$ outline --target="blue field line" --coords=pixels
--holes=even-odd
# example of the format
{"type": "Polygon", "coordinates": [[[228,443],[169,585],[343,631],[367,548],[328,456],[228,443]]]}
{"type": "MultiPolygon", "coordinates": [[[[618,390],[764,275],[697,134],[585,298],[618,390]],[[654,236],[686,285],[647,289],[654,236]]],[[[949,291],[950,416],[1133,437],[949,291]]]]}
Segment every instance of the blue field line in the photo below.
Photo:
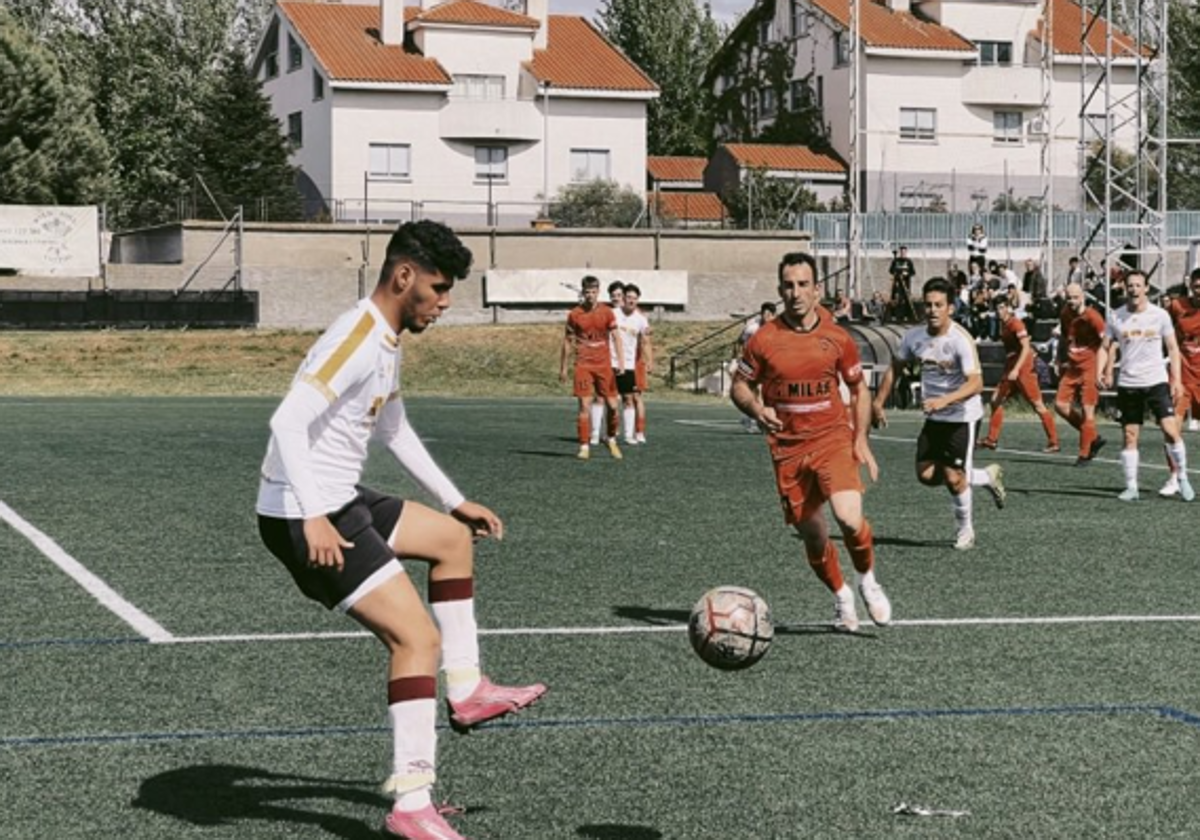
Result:
{"type": "Polygon", "coordinates": [[[126,645],[136,644],[149,645],[149,640],[144,637],[116,637],[112,638],[62,638],[40,639],[21,641],[0,641],[0,650],[51,647],[126,645]]]}
{"type": "MultiPolygon", "coordinates": [[[[1167,706],[1104,704],[1098,705],[1066,705],[1043,707],[872,710],[793,713],[703,715],[661,715],[619,718],[514,719],[493,723],[481,728],[492,730],[666,728],[681,728],[763,724],[923,720],[955,718],[1078,716],[1144,715],[1154,716],[1200,729],[1200,716],[1167,706]]],[[[0,738],[0,748],[24,748],[99,745],[115,745],[207,741],[285,740],[376,735],[390,732],[390,727],[382,725],[306,727],[247,730],[115,733],[86,735],[9,737],[0,738]]],[[[449,729],[443,723],[438,729],[449,729]]]]}

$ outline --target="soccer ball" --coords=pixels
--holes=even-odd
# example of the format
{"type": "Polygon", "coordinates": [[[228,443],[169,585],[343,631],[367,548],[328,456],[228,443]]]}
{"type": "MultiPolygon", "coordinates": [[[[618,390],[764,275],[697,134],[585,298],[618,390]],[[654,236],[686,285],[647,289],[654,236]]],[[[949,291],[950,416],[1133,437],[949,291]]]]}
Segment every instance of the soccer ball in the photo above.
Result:
{"type": "Polygon", "coordinates": [[[689,621],[689,638],[694,651],[709,665],[722,670],[736,670],[750,667],[765,655],[773,639],[774,629],[767,603],[754,591],[743,587],[721,586],[706,592],[692,610],[689,621]]]}

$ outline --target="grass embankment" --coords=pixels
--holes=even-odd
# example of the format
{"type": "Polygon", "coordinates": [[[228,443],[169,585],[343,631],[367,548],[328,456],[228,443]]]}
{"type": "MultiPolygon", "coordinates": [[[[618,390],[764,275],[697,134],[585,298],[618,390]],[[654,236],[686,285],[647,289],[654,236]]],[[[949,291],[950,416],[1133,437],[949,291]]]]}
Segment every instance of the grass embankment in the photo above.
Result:
{"type": "MultiPolygon", "coordinates": [[[[173,396],[278,395],[284,392],[303,356],[317,336],[315,332],[252,330],[210,331],[101,331],[79,332],[0,332],[0,395],[19,396],[85,395],[168,395],[173,396]]],[[[570,391],[557,378],[562,325],[552,324],[485,326],[439,326],[420,336],[404,336],[404,389],[407,394],[471,396],[562,396],[570,391]]],[[[720,328],[720,323],[671,323],[654,324],[657,365],[650,387],[661,395],[671,352],[720,328]]]]}

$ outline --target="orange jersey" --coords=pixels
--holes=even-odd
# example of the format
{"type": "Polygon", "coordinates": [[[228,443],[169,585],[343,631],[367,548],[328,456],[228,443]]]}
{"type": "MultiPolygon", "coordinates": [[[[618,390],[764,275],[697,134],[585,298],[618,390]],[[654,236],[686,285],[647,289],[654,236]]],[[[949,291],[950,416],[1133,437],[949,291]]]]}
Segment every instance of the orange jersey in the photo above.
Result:
{"type": "Polygon", "coordinates": [[[1105,328],[1105,321],[1098,311],[1089,307],[1080,315],[1068,306],[1063,308],[1060,318],[1060,340],[1065,342],[1068,365],[1072,371],[1091,371],[1095,369],[1098,351],[1101,346],[1105,328]]]}
{"type": "MultiPolygon", "coordinates": [[[[1029,336],[1023,320],[1013,315],[1002,325],[1001,338],[1006,354],[1005,373],[1011,372],[1015,366],[1020,355],[1023,340],[1028,340],[1029,336]]],[[[1022,371],[1033,371],[1033,354],[1031,350],[1022,371]]]]}
{"type": "Polygon", "coordinates": [[[581,306],[574,307],[568,314],[566,330],[574,342],[576,350],[576,358],[575,363],[577,368],[611,368],[609,335],[617,326],[615,314],[611,307],[604,305],[596,305],[589,312],[581,306]]]}
{"type": "Polygon", "coordinates": [[[747,344],[738,365],[739,374],[760,387],[764,404],[775,409],[784,429],[770,438],[776,456],[781,455],[780,449],[820,437],[834,430],[848,432],[847,411],[839,389],[839,379],[852,388],[862,382],[862,370],[858,350],[850,334],[835,324],[827,312],[820,311],[818,325],[808,333],[792,329],[783,318],[774,319],[759,329],[747,344]]]}
{"type": "Polygon", "coordinates": [[[1180,298],[1172,301],[1167,309],[1176,331],[1176,337],[1180,350],[1183,380],[1190,383],[1200,382],[1200,309],[1191,298],[1180,298]]]}

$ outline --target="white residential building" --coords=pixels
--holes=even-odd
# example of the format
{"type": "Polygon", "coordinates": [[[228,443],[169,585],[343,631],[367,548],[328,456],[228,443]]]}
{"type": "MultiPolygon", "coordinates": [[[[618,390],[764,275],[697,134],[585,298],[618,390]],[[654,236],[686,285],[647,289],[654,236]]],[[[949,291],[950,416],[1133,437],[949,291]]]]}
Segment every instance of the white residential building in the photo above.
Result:
{"type": "Polygon", "coordinates": [[[565,184],[603,178],[640,191],[646,175],[646,104],[658,95],[655,84],[583,18],[548,14],[548,0],[525,0],[523,14],[476,0],[345,2],[279,1],[252,65],[294,147],[293,162],[302,168],[306,196],[334,218],[408,219],[419,215],[460,223],[517,222],[538,216],[544,200],[565,184]]]}
{"type": "MultiPolygon", "coordinates": [[[[861,0],[859,29],[863,45],[858,94],[861,102],[860,184],[863,210],[912,210],[987,211],[1007,192],[1017,201],[1042,196],[1042,138],[1049,137],[1048,179],[1052,204],[1068,210],[1079,207],[1082,148],[1096,136],[1085,129],[1085,144],[1080,144],[1082,8],[1070,0],[861,0]],[[1052,71],[1044,74],[1041,65],[1043,42],[1053,48],[1052,71]]],[[[849,159],[850,118],[849,0],[759,0],[731,34],[717,57],[729,65],[730,50],[752,55],[763,44],[783,45],[795,60],[788,90],[759,93],[754,102],[760,127],[774,118],[778,109],[797,107],[806,97],[820,108],[831,146],[845,159],[849,159]]],[[[1136,68],[1130,38],[1114,29],[1118,54],[1110,73],[1114,101],[1134,93],[1136,68]]],[[[1114,137],[1115,145],[1132,151],[1136,141],[1133,121],[1114,137]]],[[[1088,107],[1092,125],[1105,123],[1102,96],[1088,107]]],[[[1103,51],[1105,24],[1101,21],[1091,29],[1090,42],[1103,51]]],[[[739,81],[710,72],[717,94],[739,81]]]]}

